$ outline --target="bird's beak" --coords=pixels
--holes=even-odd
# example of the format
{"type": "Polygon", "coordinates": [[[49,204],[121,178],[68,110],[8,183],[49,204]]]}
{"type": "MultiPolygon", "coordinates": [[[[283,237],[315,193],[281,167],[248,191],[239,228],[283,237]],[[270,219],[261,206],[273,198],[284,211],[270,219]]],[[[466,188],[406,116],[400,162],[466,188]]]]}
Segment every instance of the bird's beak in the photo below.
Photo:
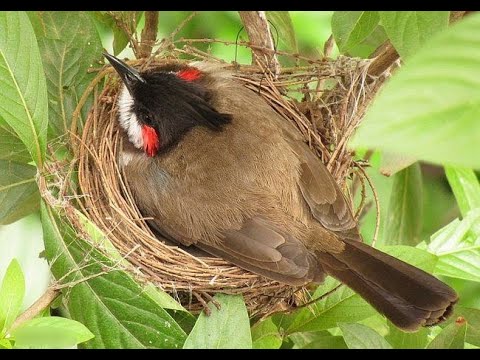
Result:
{"type": "Polygon", "coordinates": [[[145,80],[141,76],[139,72],[128,65],[116,57],[105,52],[103,54],[107,59],[119,75],[123,82],[131,93],[133,84],[136,82],[140,82],[145,83],[145,80]]]}

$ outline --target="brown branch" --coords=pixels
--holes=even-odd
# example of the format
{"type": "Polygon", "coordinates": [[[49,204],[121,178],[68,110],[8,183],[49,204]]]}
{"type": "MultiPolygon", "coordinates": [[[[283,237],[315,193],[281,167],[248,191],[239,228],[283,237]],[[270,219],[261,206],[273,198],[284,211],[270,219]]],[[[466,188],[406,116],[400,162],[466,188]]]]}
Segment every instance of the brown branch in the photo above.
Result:
{"type": "Polygon", "coordinates": [[[32,319],[38,315],[46,308],[57,298],[60,293],[60,291],[53,287],[49,287],[43,295],[33,304],[19,316],[16,319],[8,331],[11,332],[27,321],[32,319]]]}
{"type": "Polygon", "coordinates": [[[459,20],[464,17],[467,13],[467,11],[451,11],[450,14],[449,20],[450,24],[451,24],[459,20]]]}
{"type": "MultiPolygon", "coordinates": [[[[264,11],[239,11],[239,14],[243,23],[251,44],[269,49],[273,51],[275,50],[274,43],[271,35],[269,23],[268,22],[264,11]]],[[[280,64],[274,52],[269,54],[259,49],[252,49],[253,55],[252,64],[258,63],[257,64],[262,67],[268,67],[276,76],[280,71],[280,64]]]]}
{"type": "Polygon", "coordinates": [[[159,16],[158,11],[145,11],[145,25],[142,31],[141,36],[141,43],[139,55],[139,58],[146,58],[150,56],[153,47],[156,41],[158,30],[158,22],[159,16]]]}
{"type": "Polygon", "coordinates": [[[371,64],[369,68],[368,73],[370,76],[377,77],[387,70],[396,60],[400,58],[398,53],[390,42],[389,40],[383,44],[375,51],[373,55],[374,59],[371,64]]]}

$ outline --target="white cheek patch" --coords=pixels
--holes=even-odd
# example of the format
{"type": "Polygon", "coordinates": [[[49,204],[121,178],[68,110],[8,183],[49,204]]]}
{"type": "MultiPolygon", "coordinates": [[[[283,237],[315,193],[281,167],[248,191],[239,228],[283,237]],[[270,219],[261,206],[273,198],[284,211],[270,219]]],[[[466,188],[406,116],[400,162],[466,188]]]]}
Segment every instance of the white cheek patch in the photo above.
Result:
{"type": "Polygon", "coordinates": [[[138,121],[136,116],[132,109],[134,101],[128,90],[124,84],[121,90],[117,103],[119,115],[119,122],[123,129],[127,132],[129,140],[135,147],[140,149],[143,148],[143,142],[142,129],[138,121]]]}

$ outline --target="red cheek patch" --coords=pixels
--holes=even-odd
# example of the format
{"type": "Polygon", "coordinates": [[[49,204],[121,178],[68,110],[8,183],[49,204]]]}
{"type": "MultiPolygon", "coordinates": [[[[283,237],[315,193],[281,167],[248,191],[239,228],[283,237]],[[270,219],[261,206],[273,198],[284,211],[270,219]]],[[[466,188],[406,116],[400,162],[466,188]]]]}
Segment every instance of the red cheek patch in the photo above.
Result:
{"type": "Polygon", "coordinates": [[[152,157],[156,155],[160,147],[159,139],[155,129],[149,126],[144,125],[142,128],[143,146],[144,150],[147,155],[147,156],[152,157]]]}
{"type": "Polygon", "coordinates": [[[200,77],[202,73],[198,69],[194,68],[188,68],[177,72],[177,76],[186,81],[192,81],[196,80],[200,77]]]}

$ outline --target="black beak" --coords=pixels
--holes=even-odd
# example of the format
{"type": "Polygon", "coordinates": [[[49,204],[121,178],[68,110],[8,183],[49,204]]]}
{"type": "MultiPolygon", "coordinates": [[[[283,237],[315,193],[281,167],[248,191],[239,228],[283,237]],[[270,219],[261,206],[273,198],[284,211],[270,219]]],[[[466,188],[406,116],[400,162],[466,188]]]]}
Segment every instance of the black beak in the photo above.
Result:
{"type": "Polygon", "coordinates": [[[123,82],[127,87],[130,92],[131,92],[133,86],[136,82],[140,82],[145,83],[145,80],[141,76],[138,71],[129,66],[125,63],[116,57],[105,52],[103,54],[107,59],[119,75],[123,82]]]}

